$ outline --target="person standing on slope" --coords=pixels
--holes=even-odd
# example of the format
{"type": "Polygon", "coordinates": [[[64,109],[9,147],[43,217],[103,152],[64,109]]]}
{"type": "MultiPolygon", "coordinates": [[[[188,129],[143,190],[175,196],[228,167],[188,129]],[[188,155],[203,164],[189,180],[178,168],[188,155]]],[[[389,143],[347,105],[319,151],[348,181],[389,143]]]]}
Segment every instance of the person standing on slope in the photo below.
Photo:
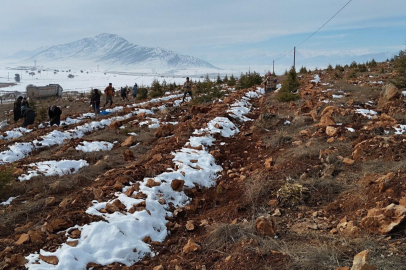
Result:
{"type": "Polygon", "coordinates": [[[267,77],[263,82],[265,90],[266,95],[267,94],[272,92],[275,88],[275,83],[270,72],[268,72],[267,77]]]}
{"type": "Polygon", "coordinates": [[[184,93],[182,103],[184,102],[187,94],[188,92],[190,96],[193,100],[192,93],[192,83],[193,82],[189,81],[189,77],[186,77],[186,82],[184,84],[184,93]]]}
{"type": "Polygon", "coordinates": [[[134,83],[134,85],[132,89],[132,94],[133,98],[136,98],[138,90],[138,86],[137,83],[134,83]]]}
{"type": "Polygon", "coordinates": [[[99,114],[100,114],[100,94],[98,89],[94,89],[92,94],[90,103],[96,116],[99,114]]]}
{"type": "Polygon", "coordinates": [[[106,95],[106,101],[104,105],[104,107],[106,106],[109,101],[110,103],[110,107],[112,106],[113,102],[113,97],[115,93],[115,89],[112,87],[112,83],[109,83],[109,84],[110,85],[105,88],[104,92],[106,95]]]}
{"type": "Polygon", "coordinates": [[[22,115],[21,110],[23,97],[21,96],[19,96],[14,103],[13,113],[15,124],[21,117],[22,119],[22,115]]]}
{"type": "Polygon", "coordinates": [[[56,124],[58,127],[60,124],[60,117],[62,113],[62,109],[61,111],[60,107],[54,105],[54,106],[48,108],[48,114],[50,121],[50,126],[52,126],[56,124]]]}

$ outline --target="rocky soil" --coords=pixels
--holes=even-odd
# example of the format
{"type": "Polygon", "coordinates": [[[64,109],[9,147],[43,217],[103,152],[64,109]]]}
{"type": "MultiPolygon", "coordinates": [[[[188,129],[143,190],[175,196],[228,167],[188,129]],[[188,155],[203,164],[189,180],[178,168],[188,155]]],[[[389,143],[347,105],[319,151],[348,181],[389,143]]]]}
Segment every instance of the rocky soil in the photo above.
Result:
{"type": "MultiPolygon", "coordinates": [[[[401,90],[390,84],[393,76],[390,70],[383,74],[377,71],[362,73],[355,79],[335,79],[332,72],[323,71],[300,76],[299,101],[284,103],[275,100],[275,93],[250,100],[253,109],[246,115],[251,121],[242,122],[228,116],[229,106],[249,91],[257,88],[233,91],[221,102],[194,105],[190,103],[172,108],[173,100],[141,105],[147,110],[167,103],[167,108],[154,116],[162,121],[178,120],[176,125],[162,125],[158,130],[138,125],[147,118],[142,112],[129,120],[111,123],[107,128],[91,132],[84,138],[72,139],[61,145],[36,150],[27,157],[12,163],[15,178],[27,171],[27,164],[43,160],[84,159],[91,165],[75,174],[58,177],[40,176],[24,182],[15,181],[2,192],[2,201],[17,196],[10,205],[0,205],[0,269],[25,269],[25,256],[40,250],[54,251],[66,240],[66,230],[76,224],[83,225],[101,219],[84,213],[94,200],[102,201],[112,197],[126,185],[163,172],[172,166],[172,152],[184,146],[194,130],[204,127],[208,121],[218,116],[227,117],[237,125],[241,132],[212,145],[209,151],[223,170],[218,177],[216,186],[208,189],[197,186],[183,191],[193,200],[187,207],[170,210],[175,214],[166,220],[169,235],[163,243],[147,241],[153,248],[156,256],[146,257],[132,266],[125,266],[118,263],[107,265],[88,264],[88,269],[340,269],[406,269],[406,162],[406,136],[402,134],[406,126],[406,100],[401,90]],[[103,140],[111,142],[118,141],[111,151],[87,153],[78,152],[75,147],[85,140],[90,141],[103,140]],[[128,137],[129,132],[137,132],[137,137],[128,137]]],[[[58,101],[63,111],[63,118],[75,118],[87,111],[88,97],[78,96],[71,100],[58,101]]],[[[40,128],[33,126],[33,131],[15,139],[2,141],[1,151],[18,142],[32,141],[54,129],[64,131],[65,126],[40,128]]],[[[47,263],[58,264],[58,258],[42,257],[47,263]]],[[[113,115],[125,114],[133,109],[129,107],[113,115]]],[[[80,238],[80,233],[70,230],[70,234],[80,238]]],[[[118,206],[105,211],[121,211],[118,206]]],[[[125,105],[124,101],[115,105],[125,105]]]]}

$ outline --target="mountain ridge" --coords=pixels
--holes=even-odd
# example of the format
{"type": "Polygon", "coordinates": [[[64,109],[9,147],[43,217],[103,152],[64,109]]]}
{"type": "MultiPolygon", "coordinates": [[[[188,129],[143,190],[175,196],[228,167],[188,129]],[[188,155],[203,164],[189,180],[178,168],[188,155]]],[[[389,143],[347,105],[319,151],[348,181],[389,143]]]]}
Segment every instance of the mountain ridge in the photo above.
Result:
{"type": "Polygon", "coordinates": [[[114,34],[103,33],[93,37],[90,37],[67,43],[42,48],[35,49],[32,54],[26,51],[14,54],[14,57],[22,58],[26,61],[51,62],[79,61],[92,62],[99,64],[104,64],[142,68],[192,68],[196,67],[213,68],[217,68],[209,63],[193,56],[184,55],[168,50],[162,48],[146,47],[133,44],[129,42],[124,38],[114,34]]]}

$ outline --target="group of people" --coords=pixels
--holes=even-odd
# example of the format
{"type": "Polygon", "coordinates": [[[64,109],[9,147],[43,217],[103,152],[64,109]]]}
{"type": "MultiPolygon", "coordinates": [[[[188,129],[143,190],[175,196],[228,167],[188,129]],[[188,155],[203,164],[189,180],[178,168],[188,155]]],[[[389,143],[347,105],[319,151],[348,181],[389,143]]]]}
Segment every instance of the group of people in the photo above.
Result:
{"type": "MultiPolygon", "coordinates": [[[[34,123],[36,115],[35,111],[31,109],[27,100],[26,97],[19,96],[14,104],[14,121],[17,122],[21,118],[25,119],[22,126],[25,127],[34,123]]],[[[50,125],[60,125],[60,115],[62,114],[62,110],[57,106],[50,106],[48,109],[48,114],[50,121],[50,125]]],[[[101,91],[98,89],[94,89],[92,93],[90,103],[96,115],[100,113],[100,107],[101,91]]],[[[263,82],[266,93],[270,93],[276,89],[276,78],[272,78],[272,74],[269,72],[266,78],[263,82]]],[[[112,83],[108,83],[110,84],[105,88],[104,92],[106,96],[106,100],[104,106],[105,108],[109,103],[111,108],[113,102],[113,98],[115,94],[115,89],[112,85],[112,83]]],[[[192,90],[193,85],[187,76],[186,80],[183,85],[184,94],[183,95],[182,103],[184,103],[188,93],[193,100],[192,90]]],[[[128,100],[127,96],[130,91],[129,87],[121,87],[120,92],[122,100],[128,100]]],[[[136,99],[138,91],[138,86],[136,82],[132,88],[132,96],[136,99]]]]}
{"type": "MultiPolygon", "coordinates": [[[[90,104],[92,107],[95,114],[100,114],[100,105],[101,91],[98,89],[93,89],[92,95],[91,97],[90,104]]],[[[104,106],[105,108],[109,102],[111,107],[113,103],[113,98],[115,94],[115,89],[112,85],[112,83],[108,83],[110,84],[105,88],[104,92],[106,96],[106,100],[104,106]]],[[[128,87],[121,87],[120,92],[122,100],[129,100],[127,96],[129,92],[129,91],[128,87]]],[[[135,99],[136,98],[138,91],[138,86],[136,82],[132,88],[132,95],[135,99]]]]}
{"type": "MultiPolygon", "coordinates": [[[[23,119],[22,127],[26,127],[30,125],[34,124],[37,113],[30,107],[27,97],[19,96],[14,103],[13,114],[15,123],[17,124],[20,119],[23,119]]],[[[62,113],[62,110],[57,106],[52,106],[48,107],[48,114],[51,126],[56,125],[60,126],[60,117],[62,113]]]]}

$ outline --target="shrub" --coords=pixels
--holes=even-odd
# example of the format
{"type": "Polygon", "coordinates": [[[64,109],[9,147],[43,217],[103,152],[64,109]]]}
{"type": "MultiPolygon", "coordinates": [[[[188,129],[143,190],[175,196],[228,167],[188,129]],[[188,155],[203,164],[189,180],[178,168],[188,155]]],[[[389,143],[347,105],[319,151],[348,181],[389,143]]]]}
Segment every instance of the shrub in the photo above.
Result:
{"type": "MultiPolygon", "coordinates": [[[[213,87],[209,89],[207,88],[201,88],[200,93],[202,93],[201,95],[193,98],[191,103],[194,104],[198,104],[211,102],[215,99],[222,98],[225,94],[227,92],[221,91],[222,90],[218,87],[213,87]]],[[[198,82],[196,85],[196,89],[198,84],[199,85],[201,85],[198,87],[202,87],[203,83],[198,82]]],[[[199,93],[198,92],[196,90],[196,93],[199,93]]]]}
{"type": "Polygon", "coordinates": [[[394,66],[395,70],[398,72],[399,76],[393,82],[397,87],[402,88],[406,87],[406,51],[403,51],[403,50],[399,52],[399,55],[398,55],[393,58],[394,66]]]}
{"type": "Polygon", "coordinates": [[[357,77],[356,72],[355,70],[350,70],[352,71],[348,74],[347,79],[352,79],[357,77]]]}
{"type": "Polygon", "coordinates": [[[48,109],[45,107],[41,107],[38,111],[37,115],[37,119],[42,122],[48,120],[48,109]]]}
{"type": "Polygon", "coordinates": [[[163,96],[164,94],[164,89],[162,85],[161,85],[157,79],[154,79],[151,86],[151,90],[150,95],[152,98],[159,97],[163,96]]]}
{"type": "Polygon", "coordinates": [[[4,192],[5,187],[14,179],[13,174],[13,168],[11,167],[0,166],[0,196],[2,196],[4,192]]]}
{"type": "Polygon", "coordinates": [[[281,88],[277,94],[276,98],[280,101],[284,102],[288,102],[293,101],[299,99],[299,96],[295,94],[295,93],[300,85],[300,84],[297,78],[297,74],[294,68],[295,67],[292,67],[287,76],[281,88]]]}
{"type": "Polygon", "coordinates": [[[138,91],[137,96],[137,100],[142,100],[147,99],[148,95],[148,91],[147,88],[139,88],[138,91]]]}
{"type": "Polygon", "coordinates": [[[327,68],[327,71],[332,71],[333,69],[332,65],[330,63],[327,68]]]}
{"type": "Polygon", "coordinates": [[[262,76],[258,73],[254,71],[252,72],[248,72],[245,74],[241,74],[240,78],[239,79],[239,84],[240,84],[242,88],[249,88],[255,85],[257,85],[261,84],[263,80],[262,76]]]}
{"type": "Polygon", "coordinates": [[[309,189],[299,184],[294,184],[286,183],[285,185],[280,188],[277,192],[277,196],[278,200],[282,206],[296,206],[300,204],[303,204],[305,200],[309,197],[309,189]]]}
{"type": "Polygon", "coordinates": [[[307,71],[306,67],[302,66],[300,69],[299,73],[301,74],[305,74],[309,72],[307,71]]]}
{"type": "Polygon", "coordinates": [[[233,73],[230,77],[230,78],[227,84],[229,86],[235,86],[236,84],[236,80],[234,76],[233,77],[233,73]]]}

